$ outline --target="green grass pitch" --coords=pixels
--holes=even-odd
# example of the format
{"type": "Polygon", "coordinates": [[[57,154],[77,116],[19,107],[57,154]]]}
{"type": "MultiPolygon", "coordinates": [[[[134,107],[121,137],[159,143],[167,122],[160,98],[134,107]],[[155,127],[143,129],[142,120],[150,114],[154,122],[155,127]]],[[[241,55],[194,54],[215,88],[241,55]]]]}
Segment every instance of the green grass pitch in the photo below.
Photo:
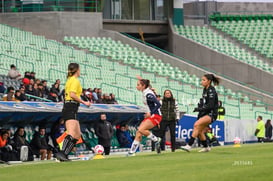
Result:
{"type": "Polygon", "coordinates": [[[213,147],[211,152],[207,153],[199,153],[195,149],[189,153],[179,150],[174,153],[166,152],[159,154],[148,152],[140,153],[133,157],[126,157],[123,155],[114,155],[102,160],[76,161],[59,163],[52,161],[26,162],[22,164],[8,165],[0,164],[0,180],[4,181],[78,181],[138,181],[142,180],[149,181],[237,181],[250,181],[254,180],[261,181],[269,181],[273,179],[273,143],[265,143],[263,144],[245,144],[238,148],[235,148],[231,146],[213,147]]]}

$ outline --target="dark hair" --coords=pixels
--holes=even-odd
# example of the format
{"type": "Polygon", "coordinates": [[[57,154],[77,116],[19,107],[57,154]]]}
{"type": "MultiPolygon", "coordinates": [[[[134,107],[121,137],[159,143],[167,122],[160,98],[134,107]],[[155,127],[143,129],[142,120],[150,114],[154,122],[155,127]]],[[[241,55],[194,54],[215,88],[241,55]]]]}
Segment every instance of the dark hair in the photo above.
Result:
{"type": "Polygon", "coordinates": [[[174,100],[173,95],[171,90],[167,89],[164,91],[163,98],[164,101],[166,99],[165,95],[166,91],[169,91],[171,95],[170,99],[174,100]]]}
{"type": "Polygon", "coordinates": [[[11,86],[7,88],[7,92],[10,92],[11,90],[15,90],[14,87],[11,86]]]}
{"type": "Polygon", "coordinates": [[[269,118],[266,122],[265,126],[267,126],[271,125],[271,120],[269,118]]]}
{"type": "Polygon", "coordinates": [[[8,130],[4,129],[3,128],[0,132],[0,136],[4,136],[2,135],[7,134],[9,135],[9,134],[8,130]]]}
{"type": "Polygon", "coordinates": [[[151,87],[150,82],[150,80],[146,79],[140,79],[139,82],[140,80],[140,84],[145,86],[145,88],[151,87]]]}
{"type": "Polygon", "coordinates": [[[70,63],[68,66],[68,71],[67,78],[71,77],[72,76],[77,72],[79,68],[79,64],[75,63],[70,63]]]}
{"type": "Polygon", "coordinates": [[[214,84],[215,85],[219,85],[220,79],[212,74],[205,74],[204,77],[205,77],[209,80],[211,80],[214,84]]]}
{"type": "Polygon", "coordinates": [[[263,119],[262,116],[258,116],[258,117],[261,121],[263,119]]]}
{"type": "Polygon", "coordinates": [[[9,66],[11,67],[9,68],[13,68],[17,67],[13,64],[9,66]]]}

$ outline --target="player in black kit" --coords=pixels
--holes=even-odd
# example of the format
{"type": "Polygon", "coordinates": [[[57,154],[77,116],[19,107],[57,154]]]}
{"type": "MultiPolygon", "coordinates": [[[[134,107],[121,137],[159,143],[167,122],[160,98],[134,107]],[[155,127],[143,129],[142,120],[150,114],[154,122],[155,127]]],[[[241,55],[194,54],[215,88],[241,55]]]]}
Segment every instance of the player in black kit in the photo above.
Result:
{"type": "Polygon", "coordinates": [[[197,137],[199,138],[203,146],[203,148],[198,152],[206,152],[210,151],[210,149],[207,144],[206,137],[204,133],[206,127],[214,121],[215,121],[218,115],[218,96],[216,91],[213,85],[211,84],[218,85],[219,83],[219,78],[216,77],[212,74],[205,74],[202,78],[201,84],[204,87],[202,97],[199,102],[197,107],[194,110],[194,112],[199,112],[198,115],[197,121],[195,122],[193,131],[191,137],[186,146],[182,146],[181,149],[188,152],[191,150],[191,147],[197,137]]]}

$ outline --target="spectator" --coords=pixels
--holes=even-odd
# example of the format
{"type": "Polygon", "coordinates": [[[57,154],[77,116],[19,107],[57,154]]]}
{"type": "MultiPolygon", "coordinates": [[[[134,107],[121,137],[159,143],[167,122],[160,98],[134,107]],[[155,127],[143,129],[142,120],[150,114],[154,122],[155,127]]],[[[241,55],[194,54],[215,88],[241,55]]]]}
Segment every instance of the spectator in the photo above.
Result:
{"type": "Polygon", "coordinates": [[[44,88],[42,83],[40,83],[39,85],[38,83],[37,96],[37,97],[44,98],[44,88]]]}
{"type": "Polygon", "coordinates": [[[21,155],[21,149],[24,145],[27,149],[28,151],[28,156],[27,160],[30,161],[34,160],[33,159],[33,156],[30,146],[29,142],[26,140],[26,136],[25,131],[23,127],[19,127],[16,131],[12,140],[11,143],[14,150],[17,151],[18,155],[21,155]]]}
{"type": "Polygon", "coordinates": [[[110,94],[111,104],[118,104],[117,100],[115,98],[115,94],[111,93],[110,94]]]}
{"type": "Polygon", "coordinates": [[[31,72],[30,75],[30,79],[36,80],[35,75],[36,73],[35,72],[31,72]]]}
{"type": "Polygon", "coordinates": [[[225,113],[225,109],[222,104],[222,101],[218,101],[218,115],[217,119],[220,120],[224,120],[225,113]]]}
{"type": "Polygon", "coordinates": [[[51,89],[50,90],[48,97],[48,99],[53,101],[54,102],[60,102],[60,100],[59,93],[60,95],[59,90],[59,84],[55,83],[56,84],[53,84],[51,89]]]}
{"type": "Polygon", "coordinates": [[[12,147],[9,142],[9,135],[10,137],[8,130],[3,129],[1,130],[0,131],[0,160],[2,160],[6,162],[8,161],[12,161],[19,160],[19,159],[15,152],[14,152],[12,147]]]}
{"type": "Polygon", "coordinates": [[[31,79],[30,74],[30,72],[26,71],[23,79],[22,78],[22,82],[24,85],[28,85],[30,82],[30,77],[31,79]]]}
{"type": "Polygon", "coordinates": [[[95,101],[96,104],[98,100],[97,90],[98,92],[97,88],[94,88],[92,93],[94,101],[95,101]]]}
{"type": "Polygon", "coordinates": [[[262,142],[264,141],[265,133],[265,125],[262,119],[262,116],[258,116],[257,119],[258,124],[257,125],[255,132],[255,136],[257,137],[258,141],[258,142],[262,142]]]}
{"type": "Polygon", "coordinates": [[[20,98],[21,94],[20,90],[16,90],[15,93],[15,97],[16,101],[20,101],[20,98]]]}
{"type": "Polygon", "coordinates": [[[14,94],[15,94],[15,89],[12,87],[8,87],[7,90],[7,95],[6,93],[3,97],[3,101],[16,101],[14,94]]]}
{"type": "Polygon", "coordinates": [[[111,98],[108,93],[104,93],[106,94],[103,94],[102,99],[102,103],[105,104],[111,104],[111,98]]]}
{"type": "Polygon", "coordinates": [[[47,98],[49,94],[49,90],[47,86],[47,82],[48,81],[45,80],[41,81],[43,88],[42,89],[42,93],[44,98],[47,98]]]}
{"type": "Polygon", "coordinates": [[[61,83],[60,79],[58,79],[54,82],[60,85],[61,83]]]}
{"type": "Polygon", "coordinates": [[[97,90],[97,96],[98,98],[97,103],[100,103],[98,104],[103,103],[102,100],[103,96],[102,98],[102,90],[103,89],[99,88],[97,90]]]}
{"type": "Polygon", "coordinates": [[[17,90],[15,94],[15,98],[20,101],[26,101],[27,99],[26,95],[25,94],[25,87],[23,86],[21,86],[19,90],[17,90]]]}
{"type": "Polygon", "coordinates": [[[82,89],[81,98],[83,101],[88,101],[88,98],[86,93],[89,92],[85,89],[82,89]]]}
{"type": "Polygon", "coordinates": [[[266,140],[270,142],[271,141],[272,133],[272,126],[271,121],[272,120],[268,119],[265,125],[265,134],[266,140]]]}
{"type": "Polygon", "coordinates": [[[39,79],[35,79],[35,82],[37,85],[41,83],[41,80],[39,79]]]}
{"type": "Polygon", "coordinates": [[[121,124],[119,128],[117,128],[116,132],[116,136],[118,140],[119,144],[121,148],[130,148],[133,141],[133,140],[128,129],[128,125],[125,124],[121,124]]]}
{"type": "Polygon", "coordinates": [[[39,131],[35,133],[31,142],[30,145],[34,154],[42,160],[44,160],[46,157],[48,161],[49,159],[50,161],[52,153],[52,149],[48,144],[48,139],[46,135],[46,132],[44,127],[39,127],[39,131]]]}
{"type": "Polygon", "coordinates": [[[4,93],[6,89],[5,90],[4,83],[2,82],[0,82],[0,93],[4,93]]]}
{"type": "Polygon", "coordinates": [[[88,99],[86,100],[92,103],[94,103],[93,96],[91,92],[87,91],[86,90],[85,97],[88,99]]]}
{"type": "MultiPolygon", "coordinates": [[[[28,94],[36,96],[36,94],[35,94],[35,89],[34,86],[35,84],[33,85],[32,84],[25,85],[25,88],[26,89],[25,91],[28,94]]],[[[36,84],[36,85],[38,85],[36,84]]]]}
{"type": "Polygon", "coordinates": [[[7,76],[12,79],[14,79],[18,80],[22,79],[21,76],[21,75],[18,70],[17,70],[15,65],[13,63],[11,66],[10,64],[10,69],[7,76]]]}
{"type": "Polygon", "coordinates": [[[95,134],[97,135],[98,139],[98,144],[102,145],[104,147],[105,155],[109,155],[110,151],[111,144],[111,140],[113,133],[113,129],[111,123],[107,121],[106,114],[101,114],[100,117],[100,119],[95,126],[95,134]]]}

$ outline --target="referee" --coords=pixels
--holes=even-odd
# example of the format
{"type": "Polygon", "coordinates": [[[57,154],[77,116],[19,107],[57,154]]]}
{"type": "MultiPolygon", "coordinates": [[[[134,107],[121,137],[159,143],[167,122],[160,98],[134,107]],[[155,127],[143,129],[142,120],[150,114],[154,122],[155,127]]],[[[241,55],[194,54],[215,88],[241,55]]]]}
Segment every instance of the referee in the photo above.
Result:
{"type": "Polygon", "coordinates": [[[55,157],[60,161],[69,161],[68,156],[68,155],[71,151],[80,137],[81,137],[80,125],[77,116],[78,108],[80,104],[81,103],[87,106],[89,106],[92,104],[90,102],[81,100],[80,96],[82,92],[82,88],[80,84],[80,82],[78,78],[80,75],[80,69],[79,64],[75,63],[70,63],[68,67],[67,82],[66,80],[65,91],[65,99],[62,112],[62,116],[65,122],[65,126],[68,134],[65,138],[60,152],[56,153],[55,157]]]}

